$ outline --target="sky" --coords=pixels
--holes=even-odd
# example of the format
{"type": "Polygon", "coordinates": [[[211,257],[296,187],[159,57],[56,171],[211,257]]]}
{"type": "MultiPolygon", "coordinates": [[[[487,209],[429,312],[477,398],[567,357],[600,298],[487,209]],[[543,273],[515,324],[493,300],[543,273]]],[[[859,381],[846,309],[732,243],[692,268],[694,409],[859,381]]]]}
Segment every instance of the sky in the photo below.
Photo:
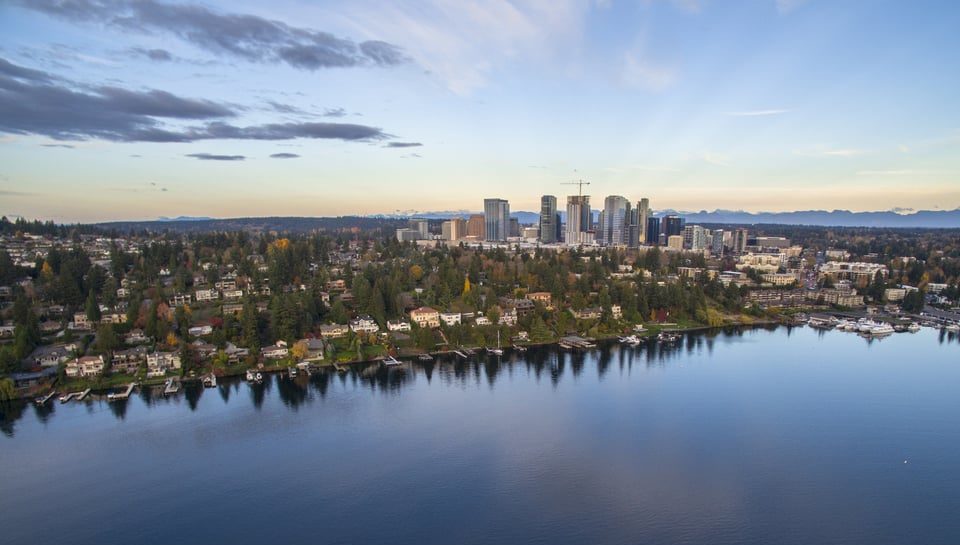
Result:
{"type": "Polygon", "coordinates": [[[919,0],[524,0],[324,1],[0,0],[0,214],[72,222],[186,216],[314,216],[481,209],[483,197],[509,198],[513,210],[538,210],[540,196],[576,194],[577,186],[561,184],[583,179],[596,208],[607,194],[649,199],[654,210],[942,210],[960,208],[960,31],[960,2],[919,0]]]}

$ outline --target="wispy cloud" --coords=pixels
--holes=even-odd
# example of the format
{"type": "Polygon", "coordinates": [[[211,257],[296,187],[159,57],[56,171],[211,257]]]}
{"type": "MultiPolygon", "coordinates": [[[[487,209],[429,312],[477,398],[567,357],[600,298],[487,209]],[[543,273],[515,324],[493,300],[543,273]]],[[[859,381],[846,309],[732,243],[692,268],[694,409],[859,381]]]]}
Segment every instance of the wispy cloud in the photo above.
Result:
{"type": "Polygon", "coordinates": [[[393,148],[401,148],[422,147],[424,144],[417,142],[390,142],[386,144],[385,143],[384,147],[393,148]]]}
{"type": "Polygon", "coordinates": [[[770,116],[784,114],[790,111],[786,109],[766,109],[764,110],[755,110],[731,112],[726,112],[726,115],[737,117],[749,117],[770,116]]]}
{"type": "Polygon", "coordinates": [[[271,158],[280,159],[286,159],[299,158],[300,156],[299,154],[283,152],[279,153],[275,153],[270,155],[271,158]]]}
{"type": "Polygon", "coordinates": [[[868,153],[867,150],[851,148],[841,148],[839,149],[827,149],[805,150],[794,150],[794,155],[813,157],[851,157],[863,155],[868,153]]]}
{"type": "Polygon", "coordinates": [[[661,91],[673,85],[676,79],[676,70],[668,65],[653,61],[641,52],[628,52],[624,56],[620,74],[620,82],[627,87],[651,91],[661,91]]]}
{"type": "Polygon", "coordinates": [[[226,155],[203,153],[191,153],[184,156],[201,160],[218,161],[241,161],[246,159],[245,155],[226,155]]]}

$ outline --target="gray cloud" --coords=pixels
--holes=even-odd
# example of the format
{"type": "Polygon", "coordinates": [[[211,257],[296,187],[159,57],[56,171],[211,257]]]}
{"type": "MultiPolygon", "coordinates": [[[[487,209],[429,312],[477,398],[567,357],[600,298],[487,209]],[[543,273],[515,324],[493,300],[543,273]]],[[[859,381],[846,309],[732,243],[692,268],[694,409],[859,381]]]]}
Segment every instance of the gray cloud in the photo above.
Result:
{"type": "Polygon", "coordinates": [[[329,108],[324,111],[323,115],[326,117],[333,117],[337,118],[347,116],[346,111],[342,108],[337,108],[329,109],[329,108]]]}
{"type": "MultiPolygon", "coordinates": [[[[195,158],[201,160],[226,161],[240,161],[245,160],[246,157],[242,155],[223,155],[204,153],[191,153],[184,156],[195,158]]],[[[167,191],[164,187],[161,191],[167,191]]]]}
{"type": "Polygon", "coordinates": [[[394,148],[405,148],[416,147],[420,147],[424,144],[417,142],[389,142],[383,147],[394,148]]]}
{"type": "Polygon", "coordinates": [[[174,56],[169,51],[162,49],[148,49],[139,47],[131,48],[131,52],[151,60],[161,62],[170,62],[174,60],[174,56]]]}
{"type": "Polygon", "coordinates": [[[293,153],[275,153],[270,155],[271,158],[282,159],[300,158],[300,155],[293,153]]]}
{"type": "Polygon", "coordinates": [[[70,21],[99,23],[139,32],[168,32],[196,46],[218,54],[233,56],[252,62],[282,62],[299,69],[314,70],[325,68],[360,66],[364,65],[389,66],[406,62],[406,57],[397,46],[381,41],[357,42],[315,30],[290,26],[285,23],[252,15],[215,12],[200,5],[163,3],[153,0],[19,0],[20,6],[70,21]]]}
{"type": "Polygon", "coordinates": [[[41,135],[60,140],[85,140],[90,138],[124,142],[188,142],[213,139],[280,140],[303,138],[354,141],[377,141],[389,138],[380,128],[348,123],[292,122],[240,127],[217,120],[235,116],[236,107],[205,100],[185,98],[160,90],[133,91],[111,86],[79,87],[40,71],[18,66],[0,58],[0,132],[41,135]],[[179,122],[206,121],[201,126],[168,128],[160,120],[179,122]]]}
{"type": "Polygon", "coordinates": [[[58,148],[73,149],[75,146],[67,144],[42,144],[42,147],[53,148],[58,148]]]}

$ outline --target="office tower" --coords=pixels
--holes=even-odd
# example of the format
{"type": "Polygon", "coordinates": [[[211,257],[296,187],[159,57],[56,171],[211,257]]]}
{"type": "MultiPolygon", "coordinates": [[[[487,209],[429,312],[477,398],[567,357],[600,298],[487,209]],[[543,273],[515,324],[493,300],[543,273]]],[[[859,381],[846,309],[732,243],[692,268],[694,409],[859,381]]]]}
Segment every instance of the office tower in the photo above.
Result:
{"type": "Polygon", "coordinates": [[[565,243],[575,245],[589,242],[587,233],[589,233],[592,221],[592,215],[588,195],[580,196],[567,196],[567,216],[565,234],[565,243]]]}
{"type": "Polygon", "coordinates": [[[559,242],[560,228],[560,217],[557,210],[557,201],[555,196],[549,195],[544,195],[541,199],[540,224],[540,238],[541,242],[548,244],[559,242]]]}
{"type": "Polygon", "coordinates": [[[508,236],[513,237],[520,237],[520,226],[518,218],[511,217],[509,220],[509,231],[508,236]]]}
{"type": "Polygon", "coordinates": [[[476,240],[483,240],[486,238],[485,223],[484,215],[480,214],[474,214],[469,217],[467,221],[467,236],[475,239],[476,240]]]}
{"type": "Polygon", "coordinates": [[[509,221],[510,213],[509,204],[507,200],[496,198],[484,199],[484,208],[485,240],[494,242],[506,240],[510,229],[509,221]]]}
{"type": "Polygon", "coordinates": [[[429,224],[427,219],[411,219],[409,222],[409,228],[418,231],[421,239],[429,239],[429,224]]]}
{"type": "Polygon", "coordinates": [[[734,231],[732,249],[734,253],[744,253],[748,243],[748,230],[744,228],[739,228],[734,231]]]}
{"type": "Polygon", "coordinates": [[[633,244],[636,246],[647,240],[646,233],[650,211],[649,210],[649,198],[642,198],[637,204],[637,221],[635,222],[638,229],[638,233],[636,237],[637,244],[633,244]]]}
{"type": "Polygon", "coordinates": [[[686,225],[683,230],[683,241],[684,248],[696,251],[701,251],[706,248],[707,242],[707,232],[701,225],[686,225]]]}
{"type": "Polygon", "coordinates": [[[684,227],[684,219],[675,215],[667,215],[662,218],[661,223],[661,234],[667,237],[675,235],[681,235],[684,227]]]}
{"type": "Polygon", "coordinates": [[[682,235],[671,235],[666,237],[666,245],[668,249],[675,250],[683,250],[684,238],[682,235]]]}
{"type": "Polygon", "coordinates": [[[627,229],[630,210],[630,205],[627,199],[618,195],[607,196],[604,202],[604,208],[601,218],[600,229],[603,243],[610,245],[622,245],[628,243],[628,233],[627,229]]]}
{"type": "Polygon", "coordinates": [[[725,233],[723,229],[713,230],[711,237],[712,238],[711,245],[711,250],[715,255],[719,256],[723,256],[724,244],[724,239],[725,233]]]}
{"type": "Polygon", "coordinates": [[[421,239],[420,232],[416,229],[405,228],[401,228],[396,230],[396,237],[399,242],[415,241],[421,239]]]}
{"type": "Polygon", "coordinates": [[[442,231],[441,239],[455,241],[464,237],[466,230],[466,222],[460,218],[455,218],[450,220],[443,222],[441,231],[442,231]]]}
{"type": "Polygon", "coordinates": [[[645,236],[645,238],[642,242],[652,245],[659,245],[660,243],[661,225],[660,218],[650,217],[647,221],[645,236]]]}

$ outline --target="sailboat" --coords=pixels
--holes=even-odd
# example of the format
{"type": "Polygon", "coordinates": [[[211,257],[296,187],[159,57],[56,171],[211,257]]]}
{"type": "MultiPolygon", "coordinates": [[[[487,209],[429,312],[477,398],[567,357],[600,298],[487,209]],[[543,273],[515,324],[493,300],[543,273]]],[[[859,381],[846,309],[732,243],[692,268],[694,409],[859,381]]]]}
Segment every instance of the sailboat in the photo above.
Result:
{"type": "Polygon", "coordinates": [[[488,353],[489,352],[498,356],[503,355],[503,351],[501,347],[500,336],[500,332],[498,329],[498,335],[497,346],[494,350],[494,348],[488,349],[488,353]]]}

